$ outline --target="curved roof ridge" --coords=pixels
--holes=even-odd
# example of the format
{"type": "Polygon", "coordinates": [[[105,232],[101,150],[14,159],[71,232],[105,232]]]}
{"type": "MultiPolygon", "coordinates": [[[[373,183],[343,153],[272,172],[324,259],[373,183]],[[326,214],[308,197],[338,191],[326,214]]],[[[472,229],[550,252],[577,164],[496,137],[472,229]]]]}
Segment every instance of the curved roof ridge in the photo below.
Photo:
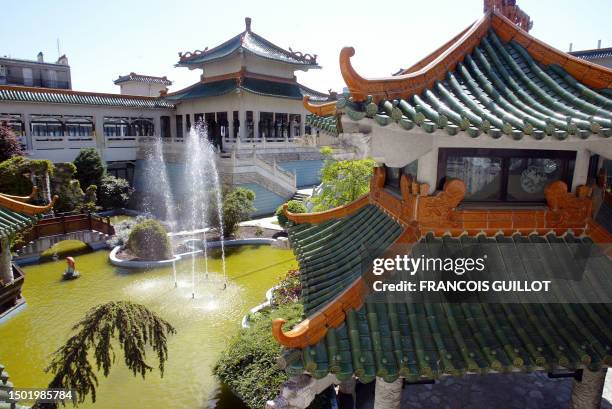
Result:
{"type": "Polygon", "coordinates": [[[44,206],[39,206],[26,203],[19,199],[23,199],[26,197],[19,197],[2,194],[0,194],[0,206],[16,212],[22,213],[30,216],[34,216],[50,211],[59,198],[57,195],[54,196],[49,204],[44,206]]]}
{"type": "Polygon", "coordinates": [[[303,104],[304,108],[313,114],[324,117],[336,114],[336,101],[332,101],[318,104],[314,104],[310,103],[310,96],[306,95],[303,98],[303,104]]]}
{"type": "Polygon", "coordinates": [[[421,61],[401,74],[389,77],[373,78],[364,78],[353,68],[350,59],[356,53],[353,47],[344,47],[339,55],[340,70],[354,101],[364,101],[369,95],[376,101],[383,99],[407,98],[434,86],[436,82],[444,80],[447,72],[454,70],[467,54],[471,53],[491,27],[504,41],[515,41],[526,49],[536,61],[545,65],[557,64],[579,81],[593,88],[612,88],[612,69],[607,68],[573,56],[548,45],[532,36],[497,10],[491,10],[469,28],[421,61]]]}
{"type": "Polygon", "coordinates": [[[425,89],[431,87],[436,81],[444,79],[447,72],[453,69],[462,60],[463,56],[474,48],[486,34],[491,24],[491,13],[487,13],[480,19],[466,30],[453,45],[437,56],[425,66],[416,71],[401,75],[387,77],[367,79],[358,74],[351,64],[350,59],[355,53],[354,47],[344,47],[341,51],[339,58],[341,73],[348,87],[354,101],[363,101],[370,95],[376,100],[398,98],[420,93],[425,89]]]}

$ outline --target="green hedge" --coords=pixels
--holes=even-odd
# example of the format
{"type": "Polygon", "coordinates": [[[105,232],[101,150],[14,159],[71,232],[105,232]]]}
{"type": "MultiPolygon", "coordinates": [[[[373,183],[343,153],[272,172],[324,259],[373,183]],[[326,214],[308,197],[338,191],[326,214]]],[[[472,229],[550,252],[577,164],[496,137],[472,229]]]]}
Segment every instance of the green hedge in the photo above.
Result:
{"type": "Polygon", "coordinates": [[[170,241],[166,230],[160,222],[152,219],[147,219],[133,227],[129,235],[127,245],[131,252],[139,258],[145,260],[163,260],[172,258],[172,250],[170,241]]]}
{"type": "Polygon", "coordinates": [[[303,313],[303,306],[297,303],[282,306],[277,309],[251,315],[251,328],[244,329],[235,337],[231,340],[227,348],[223,351],[214,368],[214,372],[218,377],[225,384],[250,407],[259,409],[265,406],[265,402],[276,397],[280,391],[280,387],[288,378],[287,374],[276,366],[276,360],[281,354],[281,347],[272,336],[271,323],[273,319],[282,317],[288,321],[287,328],[301,321],[303,313]]]}

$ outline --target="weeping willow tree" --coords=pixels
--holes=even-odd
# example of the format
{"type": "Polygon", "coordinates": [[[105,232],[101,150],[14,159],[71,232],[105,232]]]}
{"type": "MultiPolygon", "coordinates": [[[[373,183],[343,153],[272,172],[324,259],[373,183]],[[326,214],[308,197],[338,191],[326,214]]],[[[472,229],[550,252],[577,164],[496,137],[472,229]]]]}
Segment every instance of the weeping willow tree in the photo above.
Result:
{"type": "MultiPolygon", "coordinates": [[[[74,403],[84,403],[87,396],[91,397],[92,402],[96,402],[97,373],[101,371],[106,378],[116,357],[113,341],[123,350],[125,363],[135,376],[140,375],[144,378],[154,368],[146,362],[146,348],[150,347],[157,356],[159,372],[163,376],[165,363],[168,357],[167,336],[176,333],[173,326],[142,305],[122,301],[112,302],[97,306],[88,311],[85,317],[72,328],[74,333],[63,346],[53,353],[51,364],[44,371],[54,374],[48,388],[72,390],[74,403]]],[[[37,403],[33,408],[44,409],[57,409],[57,403],[37,403]]]]}

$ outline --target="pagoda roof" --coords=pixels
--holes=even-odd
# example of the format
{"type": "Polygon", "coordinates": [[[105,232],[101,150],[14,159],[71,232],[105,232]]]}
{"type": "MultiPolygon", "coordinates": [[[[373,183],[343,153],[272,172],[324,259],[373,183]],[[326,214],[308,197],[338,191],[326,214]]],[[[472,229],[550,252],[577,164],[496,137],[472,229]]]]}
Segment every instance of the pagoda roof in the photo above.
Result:
{"type": "Polygon", "coordinates": [[[50,211],[57,200],[57,195],[53,198],[52,202],[45,206],[38,206],[26,203],[36,195],[36,187],[32,192],[29,196],[16,196],[0,193],[0,238],[5,238],[10,236],[17,232],[33,225],[38,221],[42,214],[50,211]]]}
{"type": "Polygon", "coordinates": [[[137,74],[133,72],[126,75],[120,76],[114,82],[114,84],[119,84],[130,81],[146,83],[168,85],[166,86],[172,85],[172,81],[168,80],[166,76],[161,77],[145,75],[137,74]]]}
{"type": "Polygon", "coordinates": [[[289,64],[312,68],[320,68],[316,61],[317,55],[306,54],[290,49],[286,50],[276,45],[257,34],[251,31],[251,19],[247,17],[245,20],[246,26],[244,31],[219,45],[211,49],[197,50],[191,52],[179,53],[179,61],[176,66],[193,67],[198,67],[205,63],[219,60],[243,51],[263,58],[289,64]]]}
{"type": "Polygon", "coordinates": [[[585,50],[573,51],[569,52],[570,55],[583,59],[588,60],[605,58],[612,57],[612,47],[607,47],[605,48],[589,49],[585,50]]]}
{"type": "Polygon", "coordinates": [[[161,108],[170,109],[174,106],[158,97],[150,97],[90,92],[77,91],[60,89],[6,85],[0,85],[0,101],[64,104],[89,105],[94,105],[133,108],[150,108],[148,109],[161,108]]]}
{"type": "MultiPolygon", "coordinates": [[[[611,305],[605,304],[481,303],[416,303],[382,302],[371,293],[366,282],[367,260],[384,255],[395,245],[411,246],[414,257],[418,257],[416,244],[428,250],[428,257],[442,257],[444,252],[463,251],[467,257],[470,246],[481,246],[496,274],[508,280],[523,280],[534,271],[560,272],[568,269],[565,263],[577,245],[592,248],[593,243],[610,243],[612,235],[591,219],[592,190],[581,186],[575,194],[569,193],[564,182],[554,182],[546,188],[547,209],[457,209],[467,190],[462,181],[455,179],[447,182],[442,192],[428,196],[428,188],[402,176],[400,195],[392,194],[384,188],[385,168],[376,168],[369,194],[348,205],[325,212],[297,214],[285,212],[292,224],[287,232],[300,266],[303,300],[306,319],[288,331],[283,330],[284,320],[279,319],[273,322],[273,335],[285,348],[284,361],[290,374],[308,373],[319,379],[333,372],[341,381],[356,376],[364,383],[378,376],[390,382],[401,376],[412,381],[474,373],[591,368],[592,370],[612,365],[612,333],[610,329],[611,305]],[[538,243],[542,252],[535,258],[524,243],[538,243]],[[376,249],[377,254],[364,254],[364,249],[376,249]],[[567,251],[556,249],[548,244],[567,247],[567,251]]],[[[591,269],[604,277],[612,268],[612,261],[604,252],[592,252],[591,269]]],[[[610,283],[594,284],[603,288],[610,283]]]]}
{"type": "Polygon", "coordinates": [[[242,69],[241,71],[207,79],[184,89],[167,95],[165,99],[169,101],[177,101],[218,96],[223,95],[238,89],[255,94],[274,97],[301,100],[305,97],[323,101],[329,100],[329,95],[313,90],[300,84],[295,80],[258,74],[248,72],[242,69]]]}
{"type": "MultiPolygon", "coordinates": [[[[605,137],[612,136],[612,70],[559,51],[534,38],[508,18],[498,9],[492,8],[479,20],[421,61],[396,75],[387,78],[367,79],[359,75],[349,60],[355,53],[354,48],[346,47],[340,53],[340,68],[349,91],[337,104],[338,111],[357,121],[367,117],[384,126],[394,123],[407,130],[417,125],[429,133],[441,128],[452,135],[463,131],[474,137],[484,133],[496,139],[504,135],[517,139],[527,136],[537,139],[548,137],[563,139],[573,136],[583,138],[596,134],[605,137]]],[[[532,25],[528,18],[522,20],[527,28],[532,25]]]]}

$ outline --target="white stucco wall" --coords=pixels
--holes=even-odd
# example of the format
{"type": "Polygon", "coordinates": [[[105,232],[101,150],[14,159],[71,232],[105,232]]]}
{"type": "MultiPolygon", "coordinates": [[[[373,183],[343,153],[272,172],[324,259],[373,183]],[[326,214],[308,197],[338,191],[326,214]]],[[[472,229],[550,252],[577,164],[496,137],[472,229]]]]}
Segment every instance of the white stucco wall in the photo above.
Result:
{"type": "Polygon", "coordinates": [[[21,114],[26,134],[23,138],[27,146],[28,156],[35,159],[48,159],[54,162],[61,162],[72,161],[78,155],[80,148],[91,147],[98,148],[104,161],[112,161],[135,160],[137,151],[137,141],[131,141],[110,143],[105,138],[103,132],[104,117],[128,117],[153,118],[156,136],[160,134],[160,116],[171,116],[171,131],[174,135],[174,112],[170,109],[153,109],[79,105],[11,102],[0,102],[0,113],[21,114]],[[75,141],[69,141],[65,135],[62,141],[50,143],[36,140],[41,138],[33,137],[30,128],[30,115],[70,115],[92,116],[95,124],[95,135],[91,140],[75,141]]]}
{"type": "Polygon", "coordinates": [[[410,130],[405,130],[395,123],[383,127],[378,125],[368,118],[358,122],[343,117],[342,122],[344,131],[348,133],[362,133],[367,141],[371,157],[379,163],[383,163],[391,167],[402,167],[418,159],[418,169],[417,180],[422,183],[428,183],[431,187],[436,186],[438,177],[437,172],[438,154],[439,148],[474,148],[507,149],[562,150],[576,151],[576,160],[571,190],[587,182],[589,159],[593,153],[612,160],[612,141],[594,134],[585,140],[575,136],[571,136],[565,140],[561,141],[551,136],[547,136],[541,140],[536,140],[527,134],[520,140],[515,140],[505,134],[500,139],[495,139],[485,134],[473,138],[462,131],[453,136],[449,135],[443,130],[437,130],[432,133],[427,133],[421,128],[416,126],[410,130]]]}
{"type": "Polygon", "coordinates": [[[153,97],[159,97],[162,90],[166,89],[166,86],[162,84],[139,82],[137,81],[129,81],[131,82],[120,83],[120,93],[124,95],[131,95],[153,97]]]}

